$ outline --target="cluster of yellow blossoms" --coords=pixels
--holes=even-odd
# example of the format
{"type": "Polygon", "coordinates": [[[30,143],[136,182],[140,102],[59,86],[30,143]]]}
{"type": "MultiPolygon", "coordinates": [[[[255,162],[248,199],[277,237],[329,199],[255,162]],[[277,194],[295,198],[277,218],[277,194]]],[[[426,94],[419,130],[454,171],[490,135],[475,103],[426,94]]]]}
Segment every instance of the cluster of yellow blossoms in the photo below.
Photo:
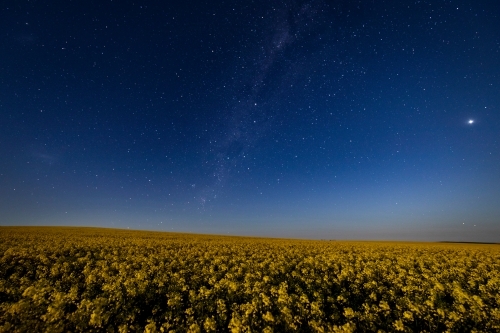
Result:
{"type": "Polygon", "coordinates": [[[500,332],[500,245],[310,241],[229,237],[85,228],[54,228],[0,227],[0,332],[322,332],[500,332]]]}

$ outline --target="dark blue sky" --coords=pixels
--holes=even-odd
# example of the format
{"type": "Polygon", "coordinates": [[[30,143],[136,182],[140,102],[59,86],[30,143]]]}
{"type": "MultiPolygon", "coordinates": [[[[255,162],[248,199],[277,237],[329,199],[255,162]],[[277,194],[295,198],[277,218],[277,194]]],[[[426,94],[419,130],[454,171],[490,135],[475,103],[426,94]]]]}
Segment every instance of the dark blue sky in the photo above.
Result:
{"type": "Polygon", "coordinates": [[[208,233],[334,239],[371,239],[500,241],[500,4],[496,1],[203,1],[15,1],[3,2],[0,9],[0,199],[0,225],[79,225],[208,233]]]}

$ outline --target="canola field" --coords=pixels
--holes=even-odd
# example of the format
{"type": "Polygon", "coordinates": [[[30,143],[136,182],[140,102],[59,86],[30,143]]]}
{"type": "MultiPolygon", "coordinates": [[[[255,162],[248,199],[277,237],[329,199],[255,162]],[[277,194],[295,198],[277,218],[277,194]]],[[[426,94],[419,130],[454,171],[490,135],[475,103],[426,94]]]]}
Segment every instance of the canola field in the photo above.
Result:
{"type": "Polygon", "coordinates": [[[486,245],[425,243],[310,241],[214,236],[88,228],[50,227],[0,227],[0,332],[500,332],[500,245],[486,245]]]}

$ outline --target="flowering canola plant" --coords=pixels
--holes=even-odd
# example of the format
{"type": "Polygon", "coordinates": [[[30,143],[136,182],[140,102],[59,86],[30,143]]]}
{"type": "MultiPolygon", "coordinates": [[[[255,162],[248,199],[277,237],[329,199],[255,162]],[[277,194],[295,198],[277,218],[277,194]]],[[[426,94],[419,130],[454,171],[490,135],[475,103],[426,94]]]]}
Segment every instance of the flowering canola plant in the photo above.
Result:
{"type": "Polygon", "coordinates": [[[89,228],[43,227],[0,227],[0,332],[282,332],[500,332],[500,245],[426,243],[309,241],[215,236],[89,228]]]}

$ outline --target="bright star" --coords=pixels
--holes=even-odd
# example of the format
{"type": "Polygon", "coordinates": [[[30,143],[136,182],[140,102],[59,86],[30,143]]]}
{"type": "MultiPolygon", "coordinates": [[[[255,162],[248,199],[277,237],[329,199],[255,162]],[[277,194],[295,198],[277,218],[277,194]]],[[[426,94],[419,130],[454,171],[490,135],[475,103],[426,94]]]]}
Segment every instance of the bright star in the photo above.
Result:
{"type": "Polygon", "coordinates": [[[468,124],[473,124],[474,122],[474,120],[470,119],[468,120],[468,124]]]}

